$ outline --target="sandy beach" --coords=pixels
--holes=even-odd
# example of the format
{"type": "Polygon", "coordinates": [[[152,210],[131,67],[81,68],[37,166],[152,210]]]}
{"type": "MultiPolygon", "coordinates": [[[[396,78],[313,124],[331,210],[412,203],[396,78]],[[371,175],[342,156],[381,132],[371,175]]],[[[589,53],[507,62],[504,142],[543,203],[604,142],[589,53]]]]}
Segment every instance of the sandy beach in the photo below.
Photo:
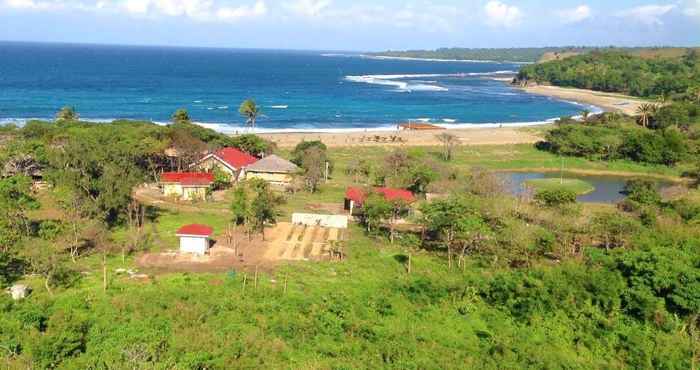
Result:
{"type": "Polygon", "coordinates": [[[594,105],[606,111],[615,111],[630,115],[635,115],[636,109],[646,101],[637,98],[619,94],[599,92],[590,90],[541,85],[537,85],[523,88],[522,89],[529,93],[547,96],[565,100],[594,105]]]}
{"type": "Polygon", "coordinates": [[[263,133],[258,135],[274,142],[281,148],[293,147],[301,141],[320,140],[329,147],[366,146],[430,146],[441,145],[440,141],[435,136],[446,131],[457,137],[461,145],[496,145],[511,144],[534,143],[542,138],[521,127],[505,127],[499,128],[472,128],[441,130],[412,131],[406,130],[330,133],[312,133],[308,132],[298,133],[263,133]]]}
{"type": "MultiPolygon", "coordinates": [[[[336,133],[310,132],[286,133],[264,133],[258,134],[276,143],[279,147],[286,148],[292,147],[302,140],[322,140],[328,147],[351,146],[371,146],[375,145],[388,146],[427,146],[442,145],[436,136],[445,130],[410,131],[406,130],[392,130],[388,131],[365,131],[336,133]]],[[[606,111],[615,111],[630,115],[634,115],[638,106],[644,103],[643,100],[619,94],[607,93],[581,89],[540,85],[522,88],[525,92],[596,106],[606,111]]],[[[542,138],[524,127],[514,127],[504,123],[503,127],[490,127],[476,126],[447,130],[451,134],[457,137],[461,145],[495,145],[533,143],[542,138]]],[[[494,78],[508,83],[511,78],[494,78]]]]}

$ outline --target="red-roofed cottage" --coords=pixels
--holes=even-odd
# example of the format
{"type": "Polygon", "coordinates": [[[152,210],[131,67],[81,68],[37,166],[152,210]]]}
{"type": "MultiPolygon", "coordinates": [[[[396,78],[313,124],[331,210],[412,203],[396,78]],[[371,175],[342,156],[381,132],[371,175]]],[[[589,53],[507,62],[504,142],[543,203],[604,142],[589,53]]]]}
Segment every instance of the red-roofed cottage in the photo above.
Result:
{"type": "MultiPolygon", "coordinates": [[[[358,187],[348,187],[345,194],[345,209],[349,211],[352,215],[354,210],[360,208],[369,195],[366,189],[358,187]]],[[[391,201],[402,201],[408,204],[413,203],[415,200],[413,193],[407,190],[403,189],[383,187],[372,188],[371,191],[383,195],[386,200],[391,201]]]]}
{"type": "Polygon", "coordinates": [[[191,253],[197,255],[203,255],[208,252],[210,244],[210,238],[213,233],[213,229],[209,226],[198,224],[189,224],[178,229],[176,233],[180,240],[180,252],[187,253],[191,253]]]}
{"type": "Polygon", "coordinates": [[[232,181],[245,178],[245,168],[259,160],[255,157],[238,149],[230,147],[226,147],[207,155],[195,165],[201,170],[211,172],[215,167],[229,174],[232,181]]]}
{"type": "Polygon", "coordinates": [[[169,196],[175,196],[183,200],[202,200],[206,199],[208,189],[215,179],[212,173],[188,172],[166,172],[161,174],[160,181],[160,186],[164,195],[169,196]]]}

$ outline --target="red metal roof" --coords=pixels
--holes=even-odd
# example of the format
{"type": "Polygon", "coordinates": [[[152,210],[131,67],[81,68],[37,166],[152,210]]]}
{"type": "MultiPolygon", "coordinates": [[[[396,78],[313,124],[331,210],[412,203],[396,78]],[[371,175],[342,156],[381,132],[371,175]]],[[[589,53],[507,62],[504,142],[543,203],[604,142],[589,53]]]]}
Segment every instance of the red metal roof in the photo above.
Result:
{"type": "Polygon", "coordinates": [[[236,169],[240,169],[258,161],[259,159],[247,153],[243,152],[238,149],[230,147],[226,147],[221,149],[214,154],[230,166],[236,169]]]}
{"type": "Polygon", "coordinates": [[[181,227],[177,230],[176,235],[188,235],[203,236],[208,237],[213,233],[213,229],[209,226],[198,224],[190,224],[181,227]]]}
{"type": "Polygon", "coordinates": [[[165,172],[161,174],[161,182],[178,183],[185,185],[209,185],[214,181],[214,177],[212,173],[190,172],[165,172]]]}
{"type": "MultiPolygon", "coordinates": [[[[373,191],[383,195],[385,199],[389,201],[402,200],[410,203],[415,201],[415,198],[412,192],[404,189],[381,187],[373,188],[373,191]]],[[[366,199],[368,195],[364,189],[357,187],[348,187],[345,196],[348,199],[352,200],[360,206],[366,199]]]]}

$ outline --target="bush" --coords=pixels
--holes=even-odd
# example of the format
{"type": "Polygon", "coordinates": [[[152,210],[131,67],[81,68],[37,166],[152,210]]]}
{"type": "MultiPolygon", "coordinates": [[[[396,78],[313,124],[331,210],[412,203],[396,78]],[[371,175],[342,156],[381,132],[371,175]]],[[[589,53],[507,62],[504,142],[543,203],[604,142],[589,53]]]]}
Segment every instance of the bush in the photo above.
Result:
{"type": "Polygon", "coordinates": [[[661,196],[658,191],[656,185],[653,181],[640,179],[629,180],[625,185],[624,191],[628,199],[639,204],[648,205],[657,205],[661,203],[661,196]]]}
{"type": "Polygon", "coordinates": [[[576,193],[570,190],[566,189],[558,189],[554,190],[544,190],[540,191],[535,195],[535,199],[541,204],[550,207],[556,207],[568,204],[572,204],[576,202],[576,193]]]}

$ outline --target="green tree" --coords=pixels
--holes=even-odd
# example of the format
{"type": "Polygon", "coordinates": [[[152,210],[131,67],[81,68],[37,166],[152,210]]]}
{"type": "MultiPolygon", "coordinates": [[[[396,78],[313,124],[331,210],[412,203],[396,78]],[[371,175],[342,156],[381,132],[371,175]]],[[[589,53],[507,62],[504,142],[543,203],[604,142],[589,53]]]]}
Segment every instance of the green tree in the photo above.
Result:
{"type": "Polygon", "coordinates": [[[57,113],[55,118],[56,122],[68,122],[77,121],[79,118],[79,114],[75,111],[74,107],[66,106],[62,108],[57,113]]]}
{"type": "Polygon", "coordinates": [[[657,106],[653,104],[646,103],[640,105],[636,110],[638,118],[638,122],[643,128],[648,128],[652,119],[653,115],[657,112],[657,106]]]}
{"type": "Polygon", "coordinates": [[[393,207],[391,203],[385,199],[383,195],[373,192],[367,196],[362,205],[363,219],[369,233],[374,230],[378,231],[382,221],[387,219],[392,216],[393,207]]]}
{"type": "Polygon", "coordinates": [[[31,194],[31,183],[28,177],[19,175],[3,179],[0,179],[0,252],[7,253],[23,238],[29,235],[31,231],[29,221],[27,215],[28,210],[38,208],[38,203],[31,194]]]}
{"type": "Polygon", "coordinates": [[[261,108],[257,105],[256,105],[255,101],[251,99],[247,99],[241,103],[239,108],[239,112],[242,116],[246,118],[246,124],[254,129],[255,127],[257,118],[261,116],[261,108]]]}
{"type": "Polygon", "coordinates": [[[218,167],[214,167],[213,172],[214,180],[212,184],[212,190],[220,190],[225,189],[231,186],[232,180],[230,175],[226,172],[222,170],[218,167]]]}
{"type": "Polygon", "coordinates": [[[645,205],[659,205],[662,199],[656,185],[653,181],[641,179],[635,179],[629,181],[625,184],[624,191],[628,199],[637,203],[645,205]]]}
{"type": "Polygon", "coordinates": [[[326,169],[330,173],[332,170],[332,163],[328,157],[326,145],[319,141],[303,141],[296,145],[292,153],[292,157],[291,161],[299,166],[302,170],[302,175],[306,188],[312,193],[316,191],[320,183],[326,177],[326,169]]]}
{"type": "Polygon", "coordinates": [[[242,134],[244,135],[239,135],[233,138],[232,146],[233,146],[241,150],[254,156],[260,157],[267,154],[271,154],[274,149],[274,144],[256,135],[252,134],[242,134]]]}
{"type": "Polygon", "coordinates": [[[177,109],[171,118],[172,123],[177,124],[182,124],[191,123],[191,118],[187,110],[183,108],[179,109],[177,109]]]}
{"type": "Polygon", "coordinates": [[[452,261],[454,248],[461,247],[461,254],[460,263],[467,249],[474,246],[485,239],[486,235],[490,233],[488,228],[483,219],[477,210],[466,197],[460,196],[450,196],[449,198],[436,200],[430,203],[423,204],[420,209],[423,214],[422,222],[427,230],[438,235],[442,243],[446,246],[448,255],[448,267],[452,269],[452,261]]]}
{"type": "Polygon", "coordinates": [[[552,190],[541,190],[535,194],[535,199],[541,204],[548,207],[558,207],[570,204],[576,203],[576,199],[577,195],[574,191],[567,189],[554,189],[552,190]]]}
{"type": "Polygon", "coordinates": [[[237,225],[245,225],[248,218],[250,214],[250,206],[247,193],[246,191],[245,182],[240,182],[234,187],[232,194],[232,202],[230,208],[232,215],[232,221],[237,225]]]}
{"type": "Polygon", "coordinates": [[[265,239],[264,228],[267,223],[276,223],[277,215],[277,206],[279,205],[280,201],[270,188],[268,183],[263,180],[255,179],[250,182],[254,194],[254,198],[250,204],[250,212],[249,227],[253,230],[261,233],[263,240],[265,239]]]}
{"type": "Polygon", "coordinates": [[[313,193],[318,189],[319,185],[324,178],[326,162],[326,155],[322,150],[316,147],[313,147],[305,150],[301,162],[302,175],[306,186],[309,192],[313,193]]]}

